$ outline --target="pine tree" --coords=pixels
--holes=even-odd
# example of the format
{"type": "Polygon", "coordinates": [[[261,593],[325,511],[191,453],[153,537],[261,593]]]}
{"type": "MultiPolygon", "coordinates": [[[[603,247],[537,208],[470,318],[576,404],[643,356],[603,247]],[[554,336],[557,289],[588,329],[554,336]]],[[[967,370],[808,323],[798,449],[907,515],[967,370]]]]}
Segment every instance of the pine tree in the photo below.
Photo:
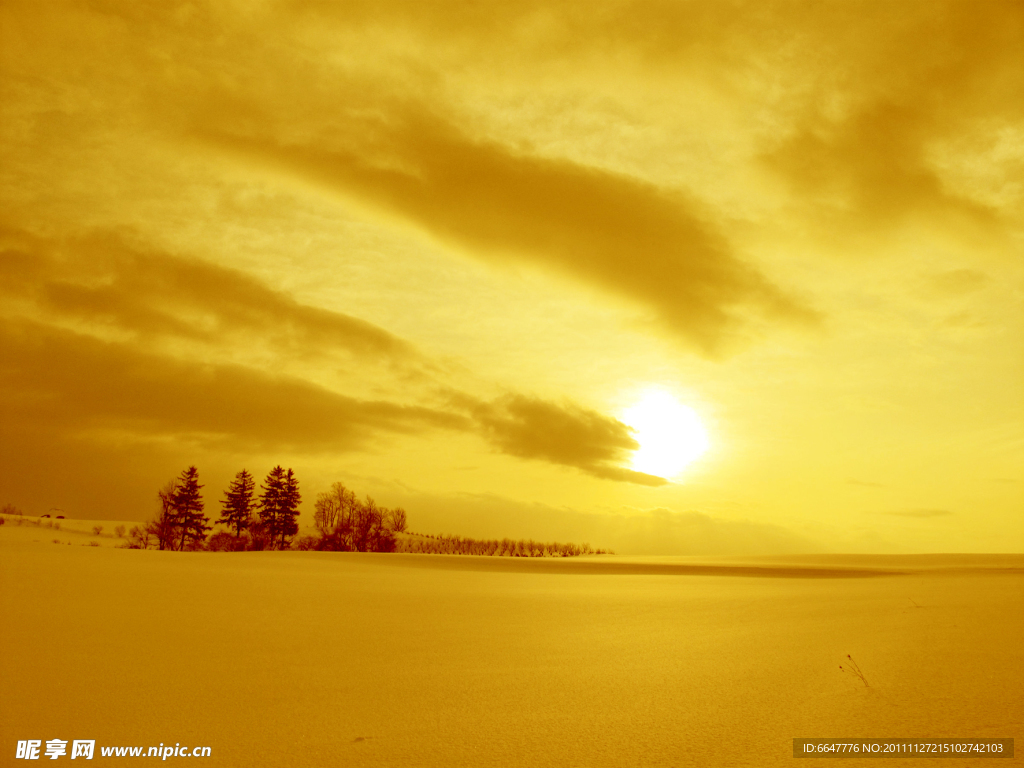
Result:
{"type": "Polygon", "coordinates": [[[254,498],[255,483],[253,477],[244,469],[237,473],[225,494],[225,498],[220,502],[223,508],[220,518],[215,522],[227,525],[234,528],[236,539],[240,537],[241,531],[249,527],[255,507],[254,498]]]}
{"type": "Polygon", "coordinates": [[[262,527],[272,543],[281,535],[281,527],[280,523],[285,495],[285,471],[279,464],[268,473],[265,484],[261,485],[263,492],[260,497],[259,511],[262,527]]]}
{"type": "Polygon", "coordinates": [[[194,465],[182,472],[171,498],[171,515],[173,524],[180,533],[179,550],[184,550],[187,541],[191,543],[202,542],[210,528],[208,517],[203,513],[204,503],[199,492],[202,487],[198,482],[198,470],[194,465]]]}
{"type": "Polygon", "coordinates": [[[301,501],[297,479],[290,467],[285,475],[283,488],[282,501],[279,516],[280,547],[285,549],[285,537],[297,534],[298,530],[297,517],[299,513],[298,508],[301,501]]]}

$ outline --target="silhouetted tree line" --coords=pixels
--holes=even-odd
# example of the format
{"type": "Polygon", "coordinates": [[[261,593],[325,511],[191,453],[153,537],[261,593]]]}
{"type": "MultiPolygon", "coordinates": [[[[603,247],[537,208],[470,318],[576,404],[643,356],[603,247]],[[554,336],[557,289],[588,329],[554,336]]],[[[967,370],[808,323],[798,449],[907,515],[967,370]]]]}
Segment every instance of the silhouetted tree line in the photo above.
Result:
{"type": "Polygon", "coordinates": [[[207,534],[212,527],[204,508],[196,466],[191,466],[157,492],[161,510],[153,520],[131,529],[127,544],[129,548],[147,548],[154,546],[161,550],[192,550],[239,551],[289,548],[290,538],[298,532],[297,516],[301,498],[297,479],[291,469],[285,470],[280,465],[271,470],[261,488],[262,494],[255,498],[255,482],[251,474],[244,469],[237,473],[221,501],[222,513],[216,522],[228,526],[233,532],[217,532],[207,542],[207,534]]]}
{"type": "Polygon", "coordinates": [[[452,535],[430,536],[418,536],[414,534],[400,541],[396,551],[414,553],[522,557],[568,557],[593,554],[613,554],[610,550],[594,549],[588,544],[577,545],[570,543],[546,543],[529,540],[480,540],[452,535]]]}
{"type": "Polygon", "coordinates": [[[405,534],[408,528],[405,509],[380,507],[369,495],[363,502],[339,481],[316,497],[314,523],[317,533],[292,540],[298,532],[298,508],[301,498],[294,471],[277,466],[268,473],[257,498],[255,479],[244,469],[238,472],[221,499],[221,516],[214,522],[229,528],[207,537],[212,526],[205,510],[197,468],[191,465],[157,492],[161,510],[153,520],[131,529],[125,546],[129,548],[187,551],[206,549],[212,551],[248,551],[291,548],[322,551],[445,554],[521,557],[568,557],[592,554],[612,554],[610,550],[594,549],[588,544],[546,543],[529,540],[478,540],[462,536],[405,534]]]}

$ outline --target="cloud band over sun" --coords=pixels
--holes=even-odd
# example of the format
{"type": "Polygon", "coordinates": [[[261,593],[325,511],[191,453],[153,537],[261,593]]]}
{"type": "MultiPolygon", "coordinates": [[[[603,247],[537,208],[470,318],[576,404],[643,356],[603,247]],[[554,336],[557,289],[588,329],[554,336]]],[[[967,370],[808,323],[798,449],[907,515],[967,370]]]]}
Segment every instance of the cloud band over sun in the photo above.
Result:
{"type": "Polygon", "coordinates": [[[384,358],[409,366],[423,359],[408,343],[369,323],[346,315],[308,307],[240,272],[126,243],[122,237],[103,232],[58,243],[8,228],[0,245],[0,294],[27,316],[0,319],[0,352],[6,364],[0,378],[0,396],[8,430],[50,429],[79,434],[118,432],[150,437],[175,436],[232,448],[313,452],[351,452],[384,435],[441,430],[478,434],[500,453],[576,468],[598,478],[649,485],[665,484],[663,479],[619,467],[638,446],[624,423],[574,404],[561,405],[522,395],[510,395],[488,402],[461,392],[450,393],[447,408],[351,397],[301,378],[268,372],[250,365],[220,360],[218,353],[241,337],[249,348],[268,341],[277,354],[319,358],[336,352],[384,358]],[[182,360],[171,345],[161,353],[159,339],[213,346],[206,359],[182,360]]]}

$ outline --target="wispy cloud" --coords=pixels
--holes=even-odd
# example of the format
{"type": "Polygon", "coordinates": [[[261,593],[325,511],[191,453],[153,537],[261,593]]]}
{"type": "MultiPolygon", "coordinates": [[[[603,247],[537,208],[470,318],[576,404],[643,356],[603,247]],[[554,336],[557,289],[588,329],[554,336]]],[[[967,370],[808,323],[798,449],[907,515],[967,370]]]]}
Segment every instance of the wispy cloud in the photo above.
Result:
{"type": "Polygon", "coordinates": [[[344,351],[361,357],[408,361],[416,357],[411,345],[379,327],[349,315],[306,305],[242,272],[197,259],[172,255],[114,232],[101,231],[60,239],[38,237],[14,227],[0,228],[0,295],[29,302],[51,320],[74,320],[142,340],[166,337],[217,343],[243,335],[286,351],[302,354],[344,351]]]}
{"type": "Polygon", "coordinates": [[[883,514],[901,517],[925,519],[950,516],[954,514],[952,511],[941,509],[915,509],[911,510],[904,510],[883,512],[883,514]]]}

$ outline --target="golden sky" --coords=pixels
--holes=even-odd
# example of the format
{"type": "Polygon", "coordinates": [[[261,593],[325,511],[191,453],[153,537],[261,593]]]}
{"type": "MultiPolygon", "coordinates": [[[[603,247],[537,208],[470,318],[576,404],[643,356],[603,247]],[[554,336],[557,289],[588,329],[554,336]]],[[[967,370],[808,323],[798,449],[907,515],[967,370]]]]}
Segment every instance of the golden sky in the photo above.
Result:
{"type": "Polygon", "coordinates": [[[1023,551],[1024,528],[1024,2],[1010,2],[430,2],[5,2],[2,6],[0,209],[0,497],[38,515],[56,507],[72,518],[141,519],[153,513],[156,489],[190,463],[199,466],[209,512],[242,466],[261,478],[277,463],[295,468],[307,504],[336,479],[387,506],[405,505],[413,531],[585,541],[630,553],[1023,551]],[[667,479],[632,463],[641,442],[626,414],[646,397],[689,407],[706,429],[708,450],[667,479]]]}

